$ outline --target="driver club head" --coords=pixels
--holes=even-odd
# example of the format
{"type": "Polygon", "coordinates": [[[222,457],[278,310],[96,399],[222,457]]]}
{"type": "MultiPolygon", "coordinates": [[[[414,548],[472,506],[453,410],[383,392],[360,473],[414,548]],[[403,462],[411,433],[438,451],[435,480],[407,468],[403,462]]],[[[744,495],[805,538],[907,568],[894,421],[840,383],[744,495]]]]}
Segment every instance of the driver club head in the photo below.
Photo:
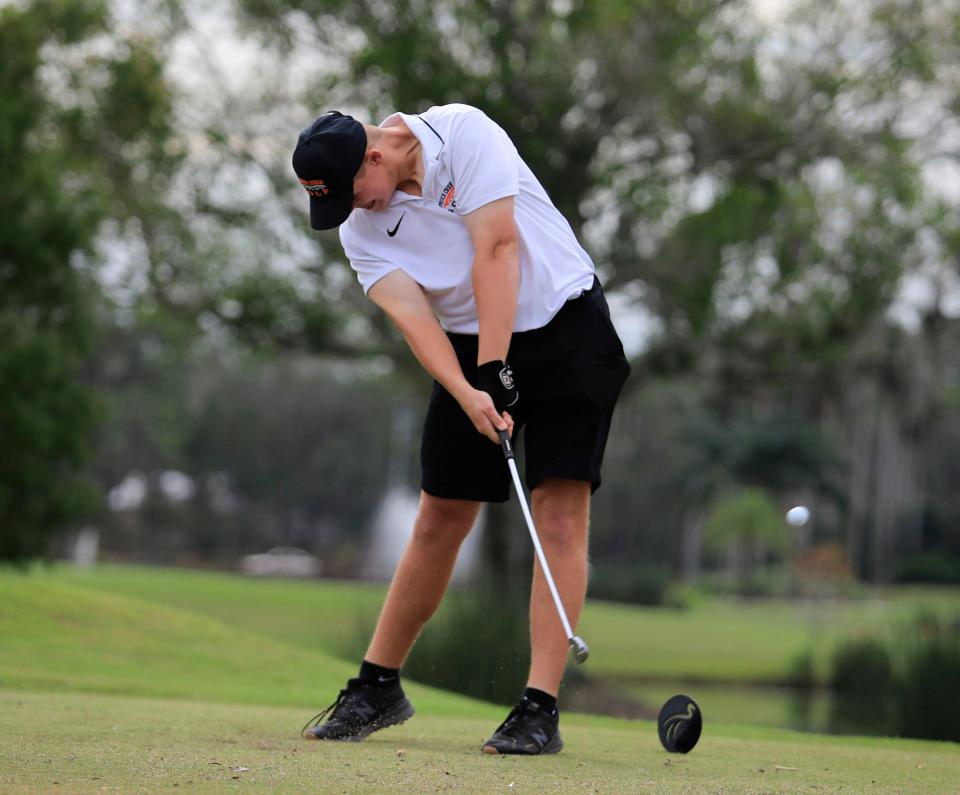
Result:
{"type": "Polygon", "coordinates": [[[581,664],[586,661],[589,655],[589,649],[586,643],[578,636],[574,636],[568,640],[573,651],[575,660],[577,664],[581,664]]]}

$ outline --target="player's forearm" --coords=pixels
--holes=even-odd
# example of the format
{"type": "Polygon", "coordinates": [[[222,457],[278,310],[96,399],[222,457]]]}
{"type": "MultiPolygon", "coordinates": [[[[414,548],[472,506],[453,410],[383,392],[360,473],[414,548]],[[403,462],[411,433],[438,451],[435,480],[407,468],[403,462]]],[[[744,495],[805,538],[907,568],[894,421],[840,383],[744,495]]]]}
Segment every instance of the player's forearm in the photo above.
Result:
{"type": "Polygon", "coordinates": [[[478,364],[493,361],[505,361],[510,344],[516,312],[519,286],[519,262],[516,240],[497,244],[490,253],[474,256],[472,279],[479,320],[478,364]]]}
{"type": "Polygon", "coordinates": [[[436,380],[456,399],[460,401],[466,390],[472,390],[471,386],[464,376],[458,360],[451,344],[436,318],[431,315],[411,315],[398,322],[398,326],[413,354],[428,373],[436,380]]]}

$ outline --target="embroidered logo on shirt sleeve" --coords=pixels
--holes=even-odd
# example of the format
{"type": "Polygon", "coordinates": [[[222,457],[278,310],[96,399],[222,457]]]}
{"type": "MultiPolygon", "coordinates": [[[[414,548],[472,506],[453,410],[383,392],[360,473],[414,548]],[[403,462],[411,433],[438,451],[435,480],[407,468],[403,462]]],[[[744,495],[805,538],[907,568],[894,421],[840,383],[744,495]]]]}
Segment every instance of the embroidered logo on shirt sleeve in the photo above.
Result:
{"type": "Polygon", "coordinates": [[[454,183],[448,181],[448,183],[441,193],[438,204],[441,207],[453,213],[457,205],[454,197],[455,195],[455,188],[454,183]]]}

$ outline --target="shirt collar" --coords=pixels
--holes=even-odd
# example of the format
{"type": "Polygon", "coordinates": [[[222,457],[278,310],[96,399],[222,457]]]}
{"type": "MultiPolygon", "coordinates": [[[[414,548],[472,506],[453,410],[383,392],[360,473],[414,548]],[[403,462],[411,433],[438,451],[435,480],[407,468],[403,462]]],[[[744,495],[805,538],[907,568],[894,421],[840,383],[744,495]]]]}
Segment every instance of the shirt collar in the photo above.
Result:
{"type": "Polygon", "coordinates": [[[404,123],[419,140],[423,154],[425,167],[437,159],[444,144],[438,136],[420,116],[396,112],[389,116],[380,123],[380,127],[390,126],[398,119],[404,123]]]}
{"type": "MultiPolygon", "coordinates": [[[[424,176],[421,188],[424,195],[428,192],[439,157],[444,143],[420,116],[396,112],[389,116],[380,123],[379,127],[393,126],[394,121],[401,120],[417,138],[420,144],[424,165],[424,176]]],[[[395,191],[390,201],[390,206],[424,198],[415,196],[399,191],[395,191]]]]}

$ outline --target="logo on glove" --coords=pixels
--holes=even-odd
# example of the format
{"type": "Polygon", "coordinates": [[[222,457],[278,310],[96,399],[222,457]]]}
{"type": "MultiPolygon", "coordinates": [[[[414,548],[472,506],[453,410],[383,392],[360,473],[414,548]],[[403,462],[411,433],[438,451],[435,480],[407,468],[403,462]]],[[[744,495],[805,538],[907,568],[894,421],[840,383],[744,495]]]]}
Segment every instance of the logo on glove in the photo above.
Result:
{"type": "Polygon", "coordinates": [[[515,387],[512,371],[508,365],[499,371],[499,379],[505,389],[511,390],[515,387]]]}

